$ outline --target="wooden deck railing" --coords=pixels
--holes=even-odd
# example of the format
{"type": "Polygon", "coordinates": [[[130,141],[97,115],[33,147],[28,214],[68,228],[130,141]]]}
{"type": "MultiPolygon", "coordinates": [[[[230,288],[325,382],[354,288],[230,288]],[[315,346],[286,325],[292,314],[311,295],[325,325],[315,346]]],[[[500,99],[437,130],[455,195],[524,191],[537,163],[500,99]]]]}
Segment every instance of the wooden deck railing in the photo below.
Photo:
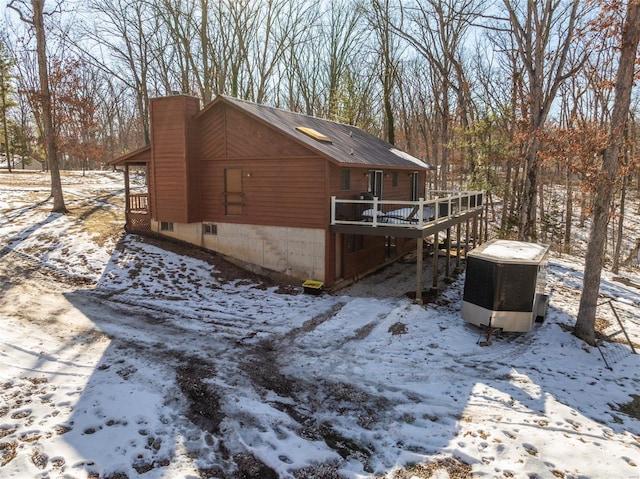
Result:
{"type": "Polygon", "coordinates": [[[128,211],[133,212],[144,212],[148,211],[148,194],[130,194],[129,196],[128,211]]]}
{"type": "Polygon", "coordinates": [[[397,227],[413,229],[421,229],[439,222],[462,214],[467,212],[480,210],[484,202],[484,192],[473,191],[471,192],[438,192],[438,198],[426,200],[422,198],[417,201],[390,201],[380,200],[376,197],[371,200],[338,199],[334,195],[331,199],[331,225],[353,225],[373,227],[397,227]]]}

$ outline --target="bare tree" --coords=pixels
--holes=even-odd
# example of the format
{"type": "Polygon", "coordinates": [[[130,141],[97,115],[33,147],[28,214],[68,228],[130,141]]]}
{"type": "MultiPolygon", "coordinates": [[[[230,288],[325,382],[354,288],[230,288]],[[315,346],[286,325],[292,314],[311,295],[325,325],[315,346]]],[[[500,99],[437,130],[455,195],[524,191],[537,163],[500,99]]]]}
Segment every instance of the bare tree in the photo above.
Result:
{"type": "Polygon", "coordinates": [[[332,119],[338,119],[341,83],[350,70],[353,74],[354,69],[350,69],[350,65],[357,59],[364,43],[364,32],[361,23],[364,12],[356,3],[345,0],[336,2],[331,2],[329,11],[325,14],[328,18],[328,22],[325,26],[323,42],[326,46],[325,55],[325,63],[327,100],[326,104],[328,108],[326,116],[332,119]]]}
{"type": "MultiPolygon", "coordinates": [[[[513,39],[508,36],[496,35],[492,30],[484,30],[485,35],[478,40],[472,65],[474,87],[479,111],[491,113],[501,125],[500,129],[510,145],[510,154],[503,158],[504,178],[500,193],[502,197],[502,213],[500,223],[500,235],[505,238],[515,226],[515,212],[519,205],[521,187],[520,174],[523,152],[522,132],[523,122],[522,68],[516,54],[513,39]]],[[[470,175],[473,175],[474,163],[470,162],[470,175]]]]}
{"type": "Polygon", "coordinates": [[[377,46],[377,55],[379,66],[379,76],[382,88],[382,97],[385,125],[386,140],[391,144],[395,144],[395,118],[392,100],[394,86],[397,82],[398,66],[400,62],[400,50],[396,36],[392,28],[392,8],[390,0],[373,0],[368,14],[370,26],[374,29],[377,46]]]}
{"type": "Polygon", "coordinates": [[[3,39],[0,39],[0,105],[1,111],[3,136],[5,149],[5,158],[7,162],[7,168],[10,173],[12,169],[12,151],[10,143],[8,113],[9,108],[17,104],[11,100],[10,94],[13,92],[12,81],[12,75],[11,71],[15,61],[10,55],[7,50],[3,39]]]}
{"type": "Polygon", "coordinates": [[[579,70],[582,60],[580,56],[575,56],[576,62],[572,65],[568,64],[569,51],[575,44],[576,23],[580,15],[580,0],[572,0],[567,3],[560,0],[539,0],[523,2],[503,0],[508,16],[508,34],[513,36],[519,59],[523,64],[528,82],[529,119],[528,144],[526,156],[526,167],[520,212],[519,239],[536,239],[536,195],[538,191],[538,177],[540,166],[540,159],[538,153],[540,146],[538,134],[546,121],[558,91],[563,82],[579,70]]]}
{"type": "Polygon", "coordinates": [[[624,136],[624,128],[628,117],[638,46],[640,42],[640,0],[630,0],[627,6],[625,18],[622,28],[622,37],[615,89],[615,95],[610,124],[608,144],[604,151],[598,186],[593,200],[592,221],[587,249],[582,292],[575,330],[575,334],[589,344],[595,344],[595,319],[600,279],[603,263],[603,254],[614,184],[618,173],[622,140],[624,136]]]}
{"type": "Polygon", "coordinates": [[[60,175],[56,139],[52,115],[51,98],[49,83],[44,14],[45,0],[31,0],[30,7],[25,0],[11,0],[7,6],[17,12],[21,20],[35,29],[40,89],[40,98],[42,111],[43,129],[46,145],[46,149],[51,178],[51,195],[54,202],[52,212],[67,213],[65,205],[60,175]]]}
{"type": "MultiPolygon", "coordinates": [[[[87,31],[87,35],[93,39],[99,47],[105,47],[111,56],[111,61],[104,59],[92,58],[94,63],[118,78],[128,86],[135,97],[143,139],[146,145],[150,143],[149,124],[149,85],[150,65],[154,57],[154,52],[152,48],[152,40],[157,29],[157,20],[147,3],[134,0],[94,0],[89,5],[92,13],[99,16],[100,21],[94,24],[95,29],[87,31]]],[[[92,52],[84,50],[85,55],[92,56],[92,52]]]]}
{"type": "Polygon", "coordinates": [[[153,56],[153,63],[149,68],[157,71],[157,78],[165,92],[178,91],[182,93],[192,93],[195,85],[204,93],[205,86],[202,81],[205,72],[201,72],[197,49],[198,39],[203,37],[198,34],[198,18],[206,25],[207,12],[198,11],[199,2],[186,0],[160,0],[150,4],[150,9],[158,20],[158,35],[153,36],[153,43],[149,49],[153,56]]]}
{"type": "Polygon", "coordinates": [[[316,54],[312,46],[318,42],[319,34],[316,28],[310,27],[298,37],[298,41],[296,45],[291,44],[285,55],[284,61],[280,68],[280,76],[286,79],[286,104],[289,110],[301,112],[310,115],[319,115],[323,108],[322,95],[322,81],[321,76],[322,58],[316,54]]]}
{"type": "Polygon", "coordinates": [[[468,80],[463,62],[463,49],[470,27],[479,14],[481,2],[474,0],[427,0],[401,6],[401,17],[399,23],[393,26],[395,32],[409,43],[430,65],[430,71],[433,76],[435,103],[440,111],[439,120],[439,129],[440,137],[436,144],[440,145],[440,153],[435,157],[440,165],[441,184],[446,188],[447,174],[449,168],[450,144],[454,114],[457,109],[458,118],[466,128],[472,120],[472,104],[468,80]]]}
{"type": "MultiPolygon", "coordinates": [[[[158,21],[159,34],[155,35],[151,48],[155,57],[152,68],[157,69],[159,78],[166,91],[178,90],[182,92],[199,95],[205,105],[212,100],[215,93],[225,93],[225,85],[228,80],[226,71],[239,71],[243,63],[242,51],[234,48],[234,27],[231,12],[248,8],[248,4],[241,2],[237,5],[225,2],[214,2],[210,0],[160,0],[150,4],[158,21]],[[234,51],[237,55],[231,59],[234,51]]],[[[246,35],[251,36],[256,31],[250,30],[246,35]]],[[[250,14],[245,18],[251,18],[250,14]]]]}

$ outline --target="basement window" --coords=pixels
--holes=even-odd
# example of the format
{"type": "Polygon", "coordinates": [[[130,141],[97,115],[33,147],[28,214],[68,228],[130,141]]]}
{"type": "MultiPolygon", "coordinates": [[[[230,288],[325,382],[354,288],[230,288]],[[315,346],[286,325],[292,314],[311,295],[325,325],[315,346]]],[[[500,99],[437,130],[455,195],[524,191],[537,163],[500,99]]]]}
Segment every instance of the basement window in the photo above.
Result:
{"type": "Polygon", "coordinates": [[[160,230],[163,231],[173,232],[174,230],[174,223],[172,222],[164,222],[164,221],[160,223],[160,230]]]}
{"type": "Polygon", "coordinates": [[[318,141],[332,144],[332,140],[327,136],[323,134],[312,128],[298,126],[295,129],[318,141]]]}
{"type": "Polygon", "coordinates": [[[217,225],[215,224],[207,223],[203,223],[202,227],[203,229],[202,230],[203,234],[208,235],[217,235],[217,225]]]}

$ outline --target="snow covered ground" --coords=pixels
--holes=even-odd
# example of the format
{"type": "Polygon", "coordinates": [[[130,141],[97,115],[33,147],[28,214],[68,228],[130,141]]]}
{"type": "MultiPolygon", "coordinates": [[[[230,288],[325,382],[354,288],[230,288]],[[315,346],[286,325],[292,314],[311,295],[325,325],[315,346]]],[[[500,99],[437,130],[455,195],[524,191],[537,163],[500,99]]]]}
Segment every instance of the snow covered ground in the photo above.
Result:
{"type": "MultiPolygon", "coordinates": [[[[502,334],[483,348],[481,331],[460,319],[463,274],[434,302],[420,308],[402,294],[413,289],[415,264],[398,264],[336,295],[309,296],[241,272],[210,254],[185,255],[187,250],[123,234],[123,181],[118,173],[67,174],[62,178],[70,215],[51,214],[45,173],[0,174],[0,375],[0,478],[342,478],[640,478],[640,357],[621,344],[606,342],[600,350],[583,344],[568,331],[575,321],[581,283],[580,259],[553,256],[547,283],[552,298],[546,321],[525,334],[502,334]]],[[[623,280],[604,274],[597,323],[609,333],[619,331],[609,300],[620,313],[636,346],[640,344],[638,267],[623,280]]]]}

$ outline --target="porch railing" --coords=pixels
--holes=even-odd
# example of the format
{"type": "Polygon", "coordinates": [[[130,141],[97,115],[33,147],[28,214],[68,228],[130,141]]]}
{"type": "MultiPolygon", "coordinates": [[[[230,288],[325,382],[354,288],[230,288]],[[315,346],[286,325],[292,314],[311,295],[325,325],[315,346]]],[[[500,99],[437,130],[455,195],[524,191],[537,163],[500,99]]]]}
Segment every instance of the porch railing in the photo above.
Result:
{"type": "Polygon", "coordinates": [[[129,194],[128,211],[130,212],[144,212],[148,211],[148,194],[129,194]]]}
{"type": "Polygon", "coordinates": [[[339,199],[335,196],[331,197],[331,225],[357,225],[373,227],[398,227],[419,229],[442,220],[457,216],[466,212],[481,209],[484,202],[484,192],[477,191],[463,192],[446,192],[438,191],[437,198],[426,200],[422,198],[417,201],[406,201],[380,200],[376,197],[365,200],[339,199]]]}

